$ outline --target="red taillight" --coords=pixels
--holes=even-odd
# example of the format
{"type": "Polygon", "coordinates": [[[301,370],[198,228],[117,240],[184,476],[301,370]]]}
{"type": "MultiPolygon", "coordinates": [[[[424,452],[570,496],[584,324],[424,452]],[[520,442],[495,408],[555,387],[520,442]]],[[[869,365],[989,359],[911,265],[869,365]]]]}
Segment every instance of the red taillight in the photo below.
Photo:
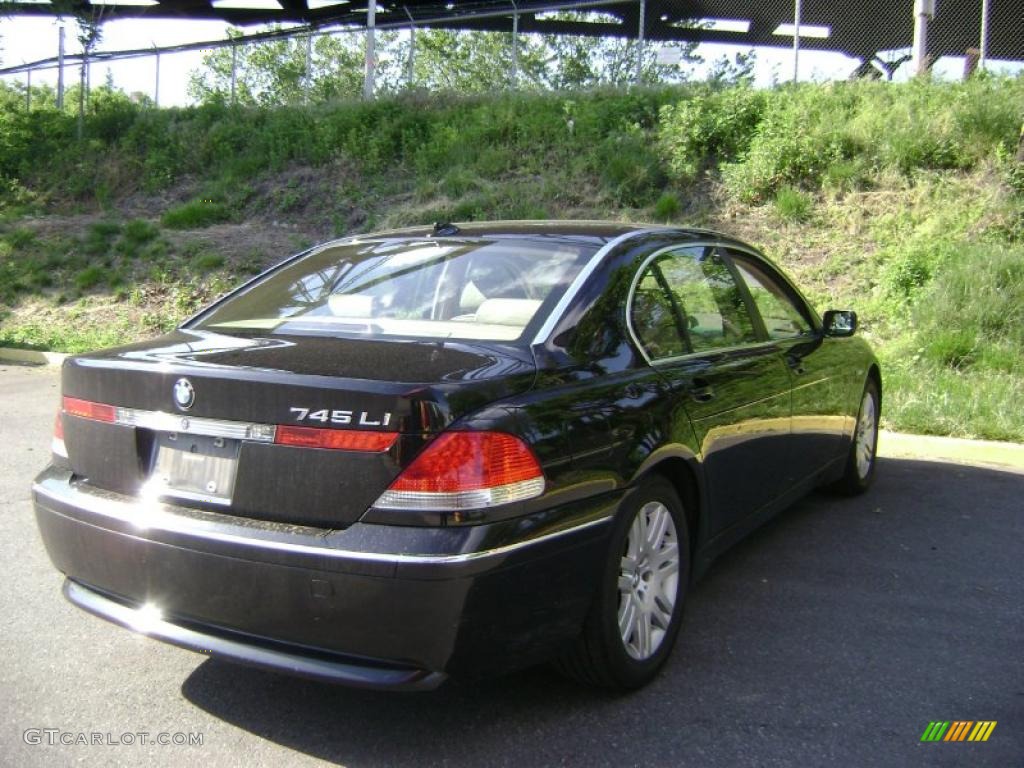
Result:
{"type": "Polygon", "coordinates": [[[383,452],[389,450],[397,438],[397,433],[389,432],[358,431],[287,426],[281,425],[276,428],[275,443],[290,446],[370,452],[383,452]]]}
{"type": "Polygon", "coordinates": [[[97,421],[112,423],[116,421],[117,409],[113,406],[65,396],[63,400],[63,411],[70,415],[97,421]]]}
{"type": "Polygon", "coordinates": [[[453,510],[486,507],[531,498],[544,492],[544,479],[542,470],[534,454],[522,440],[510,434],[494,432],[449,432],[441,435],[428,445],[399,476],[374,505],[386,509],[453,510]]]}

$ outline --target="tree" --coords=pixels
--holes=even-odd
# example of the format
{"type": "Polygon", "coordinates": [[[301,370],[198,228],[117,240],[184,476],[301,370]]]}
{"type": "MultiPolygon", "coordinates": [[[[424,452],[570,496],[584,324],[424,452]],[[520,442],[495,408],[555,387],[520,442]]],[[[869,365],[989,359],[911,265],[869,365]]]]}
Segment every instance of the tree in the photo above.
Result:
{"type": "MultiPolygon", "coordinates": [[[[432,90],[483,93],[506,89],[513,85],[513,52],[511,33],[468,31],[436,30],[423,30],[417,34],[414,62],[414,83],[416,87],[432,90]]],[[[527,36],[520,36],[518,48],[518,75],[516,79],[519,87],[532,88],[542,87],[548,57],[541,43],[527,36]]]]}
{"type": "MultiPolygon", "coordinates": [[[[513,39],[510,32],[458,31],[439,29],[418,29],[415,41],[412,87],[426,90],[484,94],[514,87],[529,90],[577,90],[604,85],[623,86],[636,82],[638,55],[642,54],[640,81],[644,84],[685,80],[688,66],[700,61],[693,43],[679,44],[680,63],[672,65],[659,63],[655,43],[642,46],[632,39],[561,35],[520,34],[515,47],[517,66],[513,70],[513,39]]],[[[203,67],[191,73],[187,92],[196,101],[228,101],[231,97],[232,56],[235,56],[235,100],[241,104],[264,106],[303,103],[306,99],[306,36],[300,35],[219,48],[204,56],[203,67]]],[[[360,97],[364,75],[365,37],[361,30],[314,37],[308,100],[316,102],[360,97]]],[[[377,93],[398,92],[408,87],[409,34],[405,31],[377,31],[377,93]]],[[[587,11],[557,13],[559,20],[601,20],[605,14],[587,11]]],[[[238,40],[242,32],[232,28],[228,36],[238,40]]]]}
{"type": "MultiPolygon", "coordinates": [[[[301,35],[218,48],[203,57],[203,69],[195,70],[189,75],[188,96],[199,101],[229,101],[231,96],[232,57],[236,57],[236,99],[238,103],[248,105],[274,105],[302,103],[306,98],[306,36],[301,35]]],[[[342,98],[354,98],[360,96],[363,79],[364,55],[364,37],[356,32],[315,36],[312,47],[309,100],[316,102],[342,98]]],[[[384,46],[390,43],[395,33],[379,34],[384,46]]],[[[242,36],[241,30],[229,29],[228,36],[235,39],[242,36]]]]}

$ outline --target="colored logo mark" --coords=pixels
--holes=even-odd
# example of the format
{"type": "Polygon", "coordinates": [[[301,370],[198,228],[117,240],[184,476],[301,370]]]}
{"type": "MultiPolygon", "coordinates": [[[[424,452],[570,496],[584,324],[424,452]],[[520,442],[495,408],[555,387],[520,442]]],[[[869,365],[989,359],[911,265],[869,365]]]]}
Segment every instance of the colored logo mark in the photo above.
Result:
{"type": "Polygon", "coordinates": [[[953,741],[959,742],[968,741],[974,742],[987,741],[995,728],[997,721],[931,721],[920,738],[922,742],[953,741]]]}

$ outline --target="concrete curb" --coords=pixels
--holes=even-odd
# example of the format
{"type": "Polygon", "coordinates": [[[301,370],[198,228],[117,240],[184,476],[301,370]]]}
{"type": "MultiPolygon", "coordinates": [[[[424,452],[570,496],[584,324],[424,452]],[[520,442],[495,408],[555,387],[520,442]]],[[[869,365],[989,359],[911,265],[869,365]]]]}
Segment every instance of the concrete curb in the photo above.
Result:
{"type": "Polygon", "coordinates": [[[0,361],[36,364],[37,365],[43,365],[60,366],[68,355],[63,353],[13,348],[0,347],[0,361]]]}
{"type": "Polygon", "coordinates": [[[882,457],[938,461],[969,465],[987,466],[1024,473],[1024,444],[934,436],[905,434],[883,430],[879,433],[878,455],[882,457]]]}

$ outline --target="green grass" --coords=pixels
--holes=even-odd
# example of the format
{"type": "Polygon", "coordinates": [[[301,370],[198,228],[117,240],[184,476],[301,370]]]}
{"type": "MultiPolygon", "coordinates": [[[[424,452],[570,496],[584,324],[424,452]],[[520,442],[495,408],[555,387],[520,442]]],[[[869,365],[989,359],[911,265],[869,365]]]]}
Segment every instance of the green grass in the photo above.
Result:
{"type": "Polygon", "coordinates": [[[228,207],[220,203],[209,200],[196,199],[169,209],[161,218],[162,225],[171,229],[191,229],[202,228],[230,220],[231,216],[228,207]]]}
{"type": "Polygon", "coordinates": [[[810,217],[813,206],[813,201],[809,195],[791,186],[784,186],[777,191],[773,202],[775,210],[779,217],[787,221],[799,223],[807,221],[810,217]]]}
{"type": "Polygon", "coordinates": [[[202,272],[211,272],[224,266],[225,261],[224,257],[218,254],[209,253],[198,256],[194,261],[195,268],[202,272]]]}
{"type": "Polygon", "coordinates": [[[74,277],[74,284],[79,290],[84,291],[92,288],[109,279],[109,275],[106,269],[97,265],[93,265],[82,270],[74,277]]]}
{"type": "Polygon", "coordinates": [[[658,199],[654,206],[653,210],[654,220],[661,222],[670,222],[677,218],[681,212],[682,206],[678,196],[672,192],[664,192],[658,199]]]}

